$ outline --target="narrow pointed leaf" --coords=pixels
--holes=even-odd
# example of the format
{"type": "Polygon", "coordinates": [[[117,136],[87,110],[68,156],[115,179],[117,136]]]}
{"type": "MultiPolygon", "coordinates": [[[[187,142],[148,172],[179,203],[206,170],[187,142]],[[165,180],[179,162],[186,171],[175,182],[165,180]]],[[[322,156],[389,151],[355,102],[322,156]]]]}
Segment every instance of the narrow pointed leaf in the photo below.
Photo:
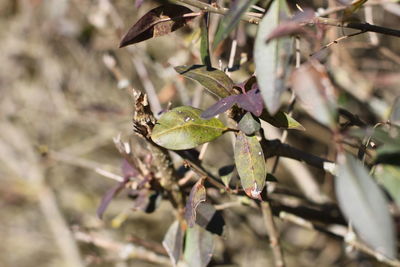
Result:
{"type": "Polygon", "coordinates": [[[219,176],[226,187],[229,187],[229,184],[231,180],[234,173],[235,167],[235,165],[228,165],[219,169],[218,172],[219,176]]]}
{"type": "Polygon", "coordinates": [[[200,178],[192,188],[188,199],[186,204],[185,211],[185,218],[189,226],[189,227],[193,227],[196,221],[196,210],[199,204],[202,202],[206,201],[206,190],[204,186],[204,182],[205,178],[200,178]]]}
{"type": "Polygon", "coordinates": [[[162,242],[162,244],[169,256],[173,265],[173,266],[177,266],[177,264],[182,254],[184,233],[182,229],[178,220],[177,220],[172,223],[167,232],[162,242]]]}
{"type": "Polygon", "coordinates": [[[214,43],[213,46],[216,47],[223,40],[227,37],[229,36],[229,35],[236,26],[239,23],[242,16],[257,0],[236,0],[234,1],[233,1],[228,13],[228,14],[223,17],[222,21],[221,21],[214,39],[214,43]]]}
{"type": "Polygon", "coordinates": [[[297,98],[302,106],[309,114],[311,116],[319,122],[330,127],[334,127],[336,119],[336,97],[333,85],[332,84],[323,65],[314,61],[303,65],[294,71],[291,78],[292,87],[296,94],[297,98]]]}
{"type": "Polygon", "coordinates": [[[233,93],[233,82],[224,72],[217,69],[201,65],[195,65],[191,66],[179,66],[174,68],[180,74],[187,78],[194,80],[198,82],[206,89],[212,94],[222,98],[227,97],[233,93]]]}
{"type": "Polygon", "coordinates": [[[129,176],[124,177],[124,181],[120,182],[115,186],[107,191],[105,195],[104,195],[98,208],[96,214],[97,212],[97,216],[101,219],[102,218],[105,211],[111,202],[114,197],[122,190],[126,187],[125,186],[129,181],[129,176]]]}
{"type": "Polygon", "coordinates": [[[206,267],[211,260],[214,247],[214,241],[212,233],[209,232],[197,225],[186,230],[185,249],[184,254],[184,258],[186,262],[189,267],[206,267]]]}
{"type": "Polygon", "coordinates": [[[193,12],[188,8],[183,6],[172,4],[167,4],[158,7],[151,10],[142,17],[131,27],[127,33],[122,39],[120,43],[120,48],[125,46],[143,41],[151,38],[165,35],[178,29],[184,26],[187,22],[194,17],[185,17],[184,15],[193,12]]]}
{"type": "Polygon", "coordinates": [[[209,33],[207,25],[207,19],[205,16],[204,18],[201,22],[201,26],[200,47],[200,54],[202,61],[203,65],[207,66],[209,69],[211,66],[211,61],[209,43],[209,33]]]}
{"type": "Polygon", "coordinates": [[[209,119],[228,110],[236,103],[239,96],[240,95],[232,95],[225,98],[220,99],[219,101],[210,107],[201,114],[201,117],[205,119],[209,119]]]}
{"type": "Polygon", "coordinates": [[[235,164],[241,181],[242,186],[248,196],[257,199],[261,198],[260,197],[261,192],[265,185],[266,174],[267,176],[265,161],[263,152],[260,144],[255,136],[247,136],[243,133],[239,132],[237,136],[234,151],[235,164]]]}
{"type": "Polygon", "coordinates": [[[281,96],[285,89],[285,72],[288,68],[288,61],[291,51],[290,47],[291,43],[290,39],[286,38],[276,39],[267,43],[266,39],[280,23],[282,21],[281,14],[288,14],[288,8],[286,4],[286,0],[275,0],[266,14],[261,21],[258,30],[255,42],[254,53],[257,80],[264,100],[265,105],[270,114],[273,115],[277,112],[281,104],[281,96]]]}
{"type": "Polygon", "coordinates": [[[375,175],[374,175],[377,179],[385,188],[389,193],[391,196],[395,201],[398,207],[400,207],[400,167],[398,166],[389,165],[383,164],[381,164],[376,167],[375,175]]]}
{"type": "Polygon", "coordinates": [[[347,155],[339,155],[337,175],[335,182],[336,193],[340,207],[344,214],[363,240],[372,248],[390,258],[396,258],[396,234],[393,221],[388,209],[387,201],[382,191],[370,176],[362,163],[351,156],[347,155]]]}
{"type": "Polygon", "coordinates": [[[259,119],[261,119],[265,121],[278,128],[287,129],[292,129],[304,131],[305,129],[301,124],[288,114],[284,112],[280,111],[273,116],[269,115],[268,112],[263,112],[259,119]]]}
{"type": "Polygon", "coordinates": [[[200,117],[202,110],[187,106],[181,106],[164,113],[157,122],[152,132],[151,137],[154,142],[159,145],[168,149],[176,150],[180,150],[193,148],[201,144],[209,142],[222,135],[227,129],[223,123],[219,119],[213,118],[209,120],[205,120],[200,117]]]}

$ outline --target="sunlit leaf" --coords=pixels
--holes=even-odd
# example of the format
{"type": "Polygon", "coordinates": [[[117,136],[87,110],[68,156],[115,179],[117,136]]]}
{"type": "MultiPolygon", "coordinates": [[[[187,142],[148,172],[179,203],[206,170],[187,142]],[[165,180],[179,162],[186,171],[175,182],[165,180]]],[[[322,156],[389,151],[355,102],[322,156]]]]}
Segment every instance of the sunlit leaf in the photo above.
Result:
{"type": "Polygon", "coordinates": [[[297,121],[289,115],[286,113],[281,111],[277,112],[274,116],[269,115],[265,110],[259,118],[263,120],[278,128],[286,129],[305,130],[305,128],[297,121]]]}
{"type": "Polygon", "coordinates": [[[288,15],[288,8],[286,4],[286,0],[274,0],[266,15],[264,16],[259,25],[254,48],[254,58],[256,69],[256,73],[257,79],[265,105],[270,114],[274,115],[278,110],[281,104],[281,96],[285,89],[286,70],[288,69],[288,60],[292,49],[290,49],[291,43],[290,39],[286,38],[276,39],[267,43],[266,39],[271,33],[280,23],[285,18],[281,18],[282,13],[288,15]]]}
{"type": "Polygon", "coordinates": [[[396,258],[396,234],[392,218],[389,212],[386,198],[381,190],[370,176],[364,166],[357,160],[351,156],[339,154],[337,176],[335,180],[335,187],[339,205],[344,214],[363,240],[375,250],[385,255],[390,258],[396,258]]]}
{"type": "Polygon", "coordinates": [[[390,118],[390,122],[398,126],[400,126],[400,97],[397,97],[392,107],[390,118]]]}
{"type": "Polygon", "coordinates": [[[385,188],[390,194],[392,198],[396,201],[397,204],[400,208],[400,167],[398,166],[387,165],[385,164],[381,164],[376,167],[374,175],[377,179],[385,188]]]}
{"type": "Polygon", "coordinates": [[[151,10],[142,17],[131,27],[127,33],[122,39],[120,43],[120,48],[125,46],[143,41],[151,38],[165,35],[178,29],[184,26],[194,16],[185,16],[185,14],[192,13],[192,10],[186,7],[178,5],[172,4],[168,4],[157,7],[151,10]]]}
{"type": "Polygon", "coordinates": [[[251,135],[260,130],[261,126],[260,122],[255,119],[251,114],[252,113],[247,112],[241,119],[238,124],[239,129],[247,135],[251,135]]]}
{"type": "Polygon", "coordinates": [[[189,267],[206,267],[211,260],[214,247],[214,238],[212,234],[199,226],[195,224],[195,226],[186,230],[185,249],[184,254],[184,258],[186,262],[189,267]]]}
{"type": "Polygon", "coordinates": [[[220,178],[226,187],[229,187],[229,184],[231,180],[234,173],[235,167],[235,165],[228,165],[219,169],[218,172],[220,178]]]}
{"type": "Polygon", "coordinates": [[[178,220],[177,220],[172,223],[163,239],[162,244],[169,256],[174,267],[175,266],[176,266],[182,254],[184,233],[182,229],[178,220]]]}
{"type": "Polygon", "coordinates": [[[310,63],[304,64],[293,72],[291,79],[292,89],[295,91],[297,98],[302,106],[314,119],[327,126],[334,127],[336,119],[336,99],[335,90],[323,65],[315,61],[311,61],[310,63]]]}
{"type": "Polygon", "coordinates": [[[233,89],[233,82],[224,72],[217,69],[201,65],[195,65],[191,66],[179,66],[174,68],[177,72],[185,77],[189,78],[198,82],[206,89],[211,93],[217,96],[222,98],[227,97],[232,94],[234,94],[233,89]]]}
{"type": "Polygon", "coordinates": [[[236,26],[239,23],[242,16],[257,0],[234,0],[231,5],[228,14],[225,15],[222,19],[219,26],[216,34],[215,35],[214,42],[213,46],[216,47],[223,40],[229,36],[229,35],[236,26]]]}
{"type": "Polygon", "coordinates": [[[256,199],[261,198],[260,195],[265,185],[265,181],[267,173],[266,170],[266,166],[264,156],[261,145],[255,136],[247,136],[243,133],[239,132],[236,139],[234,151],[235,164],[241,181],[242,186],[248,196],[256,199]]]}
{"type": "Polygon", "coordinates": [[[202,110],[187,106],[182,106],[173,109],[163,114],[157,122],[152,132],[151,137],[154,142],[159,145],[168,149],[176,150],[180,150],[193,148],[201,144],[212,141],[223,134],[227,129],[223,123],[219,119],[213,118],[209,120],[205,120],[200,117],[202,110]]]}
{"type": "Polygon", "coordinates": [[[205,178],[200,178],[192,188],[188,199],[185,208],[185,218],[189,226],[189,227],[193,227],[196,221],[196,210],[198,206],[200,203],[205,201],[206,199],[206,190],[204,186],[204,182],[205,178]]]}

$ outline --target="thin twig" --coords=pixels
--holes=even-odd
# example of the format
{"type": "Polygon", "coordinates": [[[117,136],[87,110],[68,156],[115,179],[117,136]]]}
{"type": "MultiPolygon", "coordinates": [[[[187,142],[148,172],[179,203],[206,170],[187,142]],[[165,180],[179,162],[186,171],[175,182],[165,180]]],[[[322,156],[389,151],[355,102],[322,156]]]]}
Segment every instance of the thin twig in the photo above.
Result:
{"type": "Polygon", "coordinates": [[[343,226],[332,227],[324,228],[315,225],[311,222],[305,219],[290,213],[284,212],[280,212],[279,217],[283,220],[288,221],[295,224],[307,229],[325,232],[341,237],[347,244],[355,248],[360,251],[369,255],[375,258],[379,261],[391,266],[400,267],[400,260],[393,260],[388,258],[382,254],[372,249],[362,242],[354,238],[348,238],[348,233],[347,229],[343,226]]]}
{"type": "Polygon", "coordinates": [[[265,225],[269,236],[270,244],[274,256],[275,264],[276,267],[284,267],[285,265],[282,250],[279,241],[279,235],[274,222],[273,217],[272,211],[269,203],[267,202],[262,202],[261,204],[261,208],[265,225]]]}
{"type": "Polygon", "coordinates": [[[103,249],[112,254],[118,257],[123,260],[134,259],[138,259],[150,262],[159,264],[163,266],[171,266],[171,263],[168,257],[157,254],[141,246],[136,245],[131,243],[124,243],[112,240],[102,236],[91,233],[86,233],[81,231],[77,231],[73,234],[77,240],[81,242],[92,244],[103,249]]]}

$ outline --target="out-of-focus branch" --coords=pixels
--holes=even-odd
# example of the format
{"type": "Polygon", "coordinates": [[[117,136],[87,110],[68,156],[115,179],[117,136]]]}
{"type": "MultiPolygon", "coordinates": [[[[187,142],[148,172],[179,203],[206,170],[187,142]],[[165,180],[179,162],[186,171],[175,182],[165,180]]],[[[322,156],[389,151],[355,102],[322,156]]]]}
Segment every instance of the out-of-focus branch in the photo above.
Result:
{"type": "Polygon", "coordinates": [[[278,267],[284,267],[285,265],[282,250],[279,241],[279,234],[274,223],[272,211],[269,203],[267,202],[262,202],[261,204],[261,208],[265,225],[269,236],[270,244],[274,256],[275,262],[275,266],[278,267]]]}
{"type": "Polygon", "coordinates": [[[285,212],[280,212],[279,217],[284,220],[295,224],[310,230],[314,230],[324,232],[338,236],[342,238],[347,244],[356,249],[375,258],[379,261],[389,265],[389,266],[393,266],[400,267],[400,261],[390,259],[386,257],[382,254],[372,249],[362,242],[358,240],[354,235],[354,233],[351,234],[352,238],[349,238],[348,229],[344,226],[337,225],[336,227],[323,228],[323,227],[315,225],[311,222],[301,217],[296,216],[296,215],[285,212]]]}
{"type": "Polygon", "coordinates": [[[138,259],[158,264],[162,266],[171,266],[171,263],[168,257],[160,255],[141,246],[136,245],[131,243],[123,243],[108,239],[104,237],[95,234],[82,232],[83,231],[75,231],[74,234],[75,239],[81,242],[92,244],[103,249],[124,260],[133,259],[138,259]]]}

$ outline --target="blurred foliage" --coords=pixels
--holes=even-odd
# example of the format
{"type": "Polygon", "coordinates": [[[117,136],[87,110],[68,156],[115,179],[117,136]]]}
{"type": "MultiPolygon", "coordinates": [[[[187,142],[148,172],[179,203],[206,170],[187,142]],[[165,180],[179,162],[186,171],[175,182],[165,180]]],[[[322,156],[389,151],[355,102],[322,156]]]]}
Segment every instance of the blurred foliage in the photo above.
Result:
{"type": "MultiPolygon", "coordinates": [[[[132,136],[132,119],[133,103],[129,85],[141,91],[154,87],[163,111],[169,106],[189,105],[205,110],[216,101],[197,84],[184,80],[172,67],[201,63],[199,20],[193,21],[177,32],[118,50],[120,39],[130,26],[162,1],[146,1],[137,9],[133,1],[123,0],[2,0],[0,4],[0,165],[0,206],[0,266],[164,266],[170,262],[163,262],[168,256],[160,244],[176,216],[170,203],[162,200],[154,213],[148,215],[142,208],[132,212],[134,205],[129,191],[122,191],[111,203],[102,221],[96,217],[96,211],[103,195],[123,177],[123,160],[112,139],[118,136],[132,144],[133,153],[142,159],[146,159],[143,141],[132,136]],[[146,252],[133,256],[129,253],[132,245],[157,252],[159,262],[146,260],[146,252]]],[[[318,58],[326,65],[329,76],[340,90],[337,103],[369,125],[386,121],[400,88],[400,42],[398,38],[368,33],[349,38],[320,51],[321,46],[352,30],[329,27],[324,38],[315,47],[302,42],[302,57],[318,51],[318,58]]],[[[207,194],[222,211],[226,224],[222,238],[214,238],[214,253],[209,266],[273,266],[273,256],[260,210],[245,198],[222,194],[216,188],[207,188],[207,194]]],[[[375,259],[348,248],[339,238],[276,219],[287,266],[380,266],[375,259]]],[[[282,159],[274,175],[279,179],[277,194],[270,197],[287,204],[286,209],[293,212],[298,205],[304,206],[304,212],[326,211],[327,216],[336,216],[338,224],[345,224],[336,209],[331,207],[329,202],[319,207],[320,200],[334,199],[333,176],[316,168],[295,165],[294,161],[282,159]],[[290,189],[288,196],[285,187],[290,189]]],[[[231,78],[235,84],[247,80],[254,70],[253,47],[257,26],[241,22],[235,31],[217,46],[212,54],[213,66],[228,66],[232,36],[237,40],[237,50],[233,62],[231,78]]],[[[291,115],[305,131],[290,131],[286,142],[297,148],[333,160],[335,156],[331,132],[300,108],[291,115]]],[[[234,154],[230,135],[224,135],[209,146],[203,163],[214,173],[233,162],[234,154]]],[[[399,2],[371,1],[372,17],[375,24],[395,28],[400,24],[399,2]]],[[[293,7],[297,2],[304,8],[332,8],[338,1],[287,1],[293,7]]],[[[220,15],[210,15],[210,36],[216,33],[220,15]]],[[[269,139],[282,137],[279,131],[269,125],[264,125],[269,139]]],[[[361,20],[368,16],[365,5],[356,9],[352,15],[361,20]]],[[[343,146],[356,154],[360,142],[351,139],[343,146]]],[[[367,164],[374,162],[376,151],[370,148],[364,155],[367,164]]],[[[350,127],[356,118],[340,115],[340,122],[350,127]]],[[[283,108],[288,106],[290,95],[281,94],[283,108]]],[[[395,179],[389,175],[381,178],[385,187],[395,179]]],[[[238,184],[238,178],[235,173],[229,180],[231,184],[238,184]]],[[[272,205],[274,212],[285,210],[283,206],[272,205]]],[[[175,157],[175,166],[183,166],[182,160],[175,157]]],[[[274,160],[270,159],[267,168],[272,169],[274,160]]],[[[399,216],[398,207],[394,207],[395,215],[399,216]]],[[[260,1],[260,6],[266,7],[265,1],[260,1]]],[[[377,169],[376,176],[384,171],[377,169]]],[[[331,15],[341,17],[341,12],[331,15]]]]}

